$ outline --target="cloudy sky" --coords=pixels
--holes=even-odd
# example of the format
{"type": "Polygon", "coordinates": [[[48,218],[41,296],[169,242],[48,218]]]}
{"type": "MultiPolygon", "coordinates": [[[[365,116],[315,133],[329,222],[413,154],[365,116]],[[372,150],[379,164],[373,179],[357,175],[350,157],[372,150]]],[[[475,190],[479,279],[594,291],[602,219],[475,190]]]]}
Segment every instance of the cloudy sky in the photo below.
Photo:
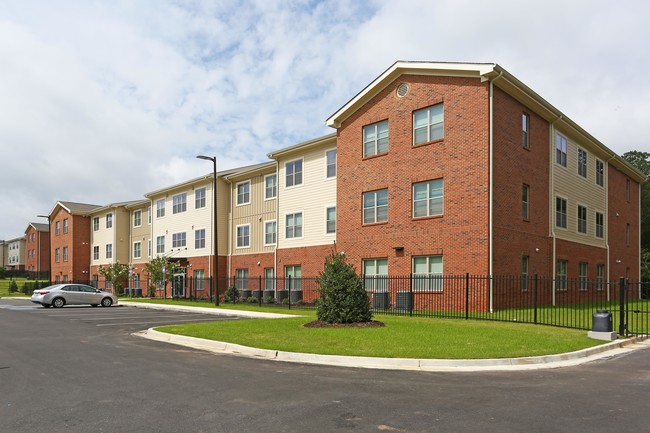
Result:
{"type": "Polygon", "coordinates": [[[30,222],[47,222],[36,215],[49,213],[58,199],[103,205],[142,198],[145,193],[211,172],[211,163],[195,159],[197,154],[218,155],[220,170],[265,161],[266,153],[335,131],[324,125],[328,117],[397,60],[497,62],[620,155],[630,150],[649,150],[650,90],[649,80],[650,4],[646,1],[556,0],[534,1],[494,0],[295,0],[204,0],[0,0],[0,240],[21,237],[30,222]]]}

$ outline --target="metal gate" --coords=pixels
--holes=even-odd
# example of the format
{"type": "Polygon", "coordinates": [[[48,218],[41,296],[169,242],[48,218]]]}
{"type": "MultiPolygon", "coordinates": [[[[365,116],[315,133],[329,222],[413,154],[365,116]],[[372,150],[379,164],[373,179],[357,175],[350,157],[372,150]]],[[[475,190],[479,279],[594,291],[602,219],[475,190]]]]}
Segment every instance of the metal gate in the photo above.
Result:
{"type": "Polygon", "coordinates": [[[183,273],[173,274],[172,283],[172,298],[185,298],[185,274],[183,273]]]}
{"type": "Polygon", "coordinates": [[[637,282],[625,281],[622,277],[619,282],[620,288],[620,308],[619,335],[632,336],[646,336],[650,335],[650,282],[637,282]]]}

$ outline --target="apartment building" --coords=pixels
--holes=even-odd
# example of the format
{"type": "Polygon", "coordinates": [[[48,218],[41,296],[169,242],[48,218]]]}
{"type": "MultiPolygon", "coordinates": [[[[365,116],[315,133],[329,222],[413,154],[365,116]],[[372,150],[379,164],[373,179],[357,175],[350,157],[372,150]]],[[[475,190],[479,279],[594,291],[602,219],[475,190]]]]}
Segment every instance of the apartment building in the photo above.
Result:
{"type": "Polygon", "coordinates": [[[152,217],[152,213],[151,200],[141,200],[132,202],[124,207],[130,212],[129,235],[129,243],[131,247],[130,256],[130,276],[129,287],[140,289],[141,293],[148,293],[147,288],[140,283],[148,277],[146,271],[146,264],[153,258],[153,243],[151,235],[152,217]]]}
{"type": "Polygon", "coordinates": [[[6,258],[5,269],[12,271],[25,271],[26,255],[26,238],[22,236],[17,238],[5,241],[6,247],[6,258]]]}
{"type": "Polygon", "coordinates": [[[534,274],[592,278],[639,277],[639,183],[645,180],[641,173],[497,64],[397,62],[326,120],[328,125],[337,129],[338,172],[337,245],[365,275],[453,274],[504,275],[534,274]]]}
{"type": "Polygon", "coordinates": [[[25,269],[32,278],[49,278],[50,264],[50,250],[49,225],[41,223],[30,223],[25,231],[25,246],[26,252],[25,269]]]}

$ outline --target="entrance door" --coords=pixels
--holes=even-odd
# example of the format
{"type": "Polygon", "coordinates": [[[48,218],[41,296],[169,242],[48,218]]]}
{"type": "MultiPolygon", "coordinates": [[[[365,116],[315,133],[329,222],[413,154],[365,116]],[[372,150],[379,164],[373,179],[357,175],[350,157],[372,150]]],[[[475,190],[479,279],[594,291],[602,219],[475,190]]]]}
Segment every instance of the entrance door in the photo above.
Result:
{"type": "Polygon", "coordinates": [[[185,273],[173,274],[172,285],[172,296],[175,298],[185,298],[185,273]]]}

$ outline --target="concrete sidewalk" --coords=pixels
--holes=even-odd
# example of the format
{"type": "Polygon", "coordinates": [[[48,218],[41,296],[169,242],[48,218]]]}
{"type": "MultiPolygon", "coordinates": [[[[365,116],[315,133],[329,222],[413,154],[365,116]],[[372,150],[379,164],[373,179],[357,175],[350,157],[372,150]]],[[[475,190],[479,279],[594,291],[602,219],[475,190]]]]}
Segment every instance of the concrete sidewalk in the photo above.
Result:
{"type": "MultiPolygon", "coordinates": [[[[384,358],[310,354],[261,349],[221,342],[159,332],[153,328],[132,334],[149,339],[216,353],[278,361],[346,367],[437,372],[507,371],[546,369],[574,366],[593,361],[622,355],[638,349],[650,348],[650,341],[645,337],[641,337],[618,340],[598,346],[564,354],[525,357],[517,358],[450,360],[441,359],[384,358]]],[[[121,305],[132,307],[179,311],[247,318],[278,318],[297,317],[293,315],[236,310],[180,306],[176,305],[152,304],[120,301],[121,305]]]]}

